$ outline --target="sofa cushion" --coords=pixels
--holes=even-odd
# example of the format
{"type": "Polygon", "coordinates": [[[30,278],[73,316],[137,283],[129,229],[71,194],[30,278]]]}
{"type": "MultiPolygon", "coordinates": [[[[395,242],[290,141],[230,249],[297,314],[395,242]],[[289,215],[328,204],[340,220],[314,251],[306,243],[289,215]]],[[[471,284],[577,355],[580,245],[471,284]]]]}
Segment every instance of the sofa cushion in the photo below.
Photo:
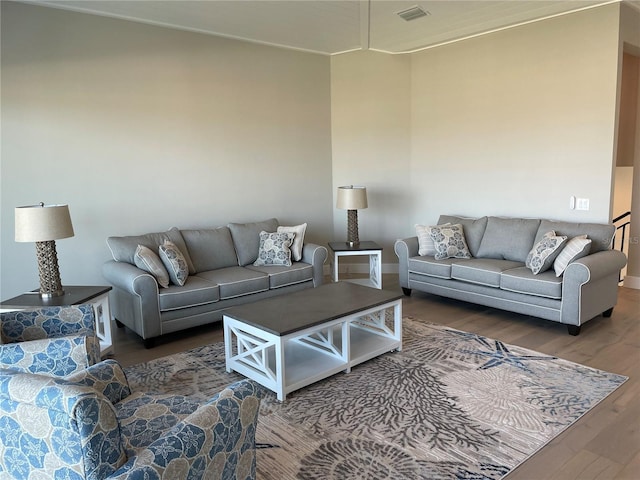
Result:
{"type": "Polygon", "coordinates": [[[295,226],[278,226],[276,231],[279,233],[294,233],[295,235],[291,248],[292,260],[296,262],[302,260],[302,254],[304,242],[304,238],[307,225],[307,223],[303,223],[303,224],[295,226]]]}
{"type": "Polygon", "coordinates": [[[249,223],[232,223],[228,224],[232,237],[238,260],[238,265],[245,266],[253,263],[257,259],[260,241],[260,231],[273,232],[277,231],[278,223],[277,219],[273,218],[261,222],[249,223]]]}
{"type": "Polygon", "coordinates": [[[572,238],[567,242],[560,253],[556,258],[553,265],[556,276],[558,277],[563,274],[568,265],[572,262],[589,254],[592,243],[592,240],[587,238],[587,235],[581,235],[572,238]]]}
{"type": "Polygon", "coordinates": [[[476,256],[486,228],[488,219],[486,216],[476,219],[472,218],[448,215],[441,215],[437,224],[444,224],[448,223],[455,224],[461,224],[463,227],[466,241],[469,249],[472,256],[476,256]]]}
{"type": "Polygon", "coordinates": [[[196,272],[208,271],[238,265],[238,260],[229,228],[225,226],[213,229],[183,230],[181,232],[193,263],[196,272]]]}
{"type": "Polygon", "coordinates": [[[269,288],[272,289],[305,282],[313,280],[313,268],[310,264],[299,262],[294,262],[290,267],[280,266],[247,266],[245,268],[260,272],[268,275],[269,281],[269,288]]]}
{"type": "Polygon", "coordinates": [[[531,270],[535,274],[541,273],[551,268],[555,259],[561,251],[562,248],[567,241],[567,237],[556,235],[554,231],[549,231],[534,246],[529,253],[525,262],[525,266],[531,270]]]}
{"type": "Polygon", "coordinates": [[[452,258],[440,260],[435,260],[434,256],[420,256],[409,258],[408,262],[409,264],[408,269],[410,273],[415,273],[447,279],[451,279],[451,265],[455,262],[465,262],[469,259],[458,259],[452,258]]]}
{"type": "Polygon", "coordinates": [[[552,299],[562,299],[562,279],[555,276],[555,274],[552,270],[535,275],[529,268],[523,266],[502,272],[500,286],[501,289],[519,293],[529,294],[552,299]]]}
{"type": "Polygon", "coordinates": [[[429,226],[430,234],[434,242],[436,252],[434,256],[435,260],[440,260],[448,258],[470,258],[471,256],[465,240],[464,231],[461,224],[446,224],[448,225],[429,226]]]}
{"type": "Polygon", "coordinates": [[[521,262],[516,262],[508,260],[490,259],[482,259],[476,258],[461,262],[453,262],[451,269],[451,278],[458,280],[494,287],[500,287],[500,277],[503,272],[523,265],[521,262]]]}
{"type": "Polygon", "coordinates": [[[219,285],[220,300],[223,300],[249,294],[265,291],[269,289],[269,276],[265,273],[247,268],[237,266],[231,267],[223,268],[206,272],[200,272],[197,276],[206,280],[219,285]]]}
{"type": "Polygon", "coordinates": [[[173,310],[177,310],[217,302],[220,298],[218,285],[195,275],[187,278],[183,286],[171,285],[168,288],[160,290],[159,297],[159,305],[162,312],[173,310]]]}
{"type": "Polygon", "coordinates": [[[476,257],[485,258],[504,259],[524,263],[530,250],[534,244],[534,240],[540,224],[540,219],[526,219],[494,217],[488,217],[487,226],[476,257]]]}
{"type": "Polygon", "coordinates": [[[553,230],[558,235],[565,235],[570,238],[586,234],[592,241],[590,250],[590,254],[610,249],[615,231],[615,226],[611,224],[581,223],[559,222],[548,220],[542,220],[536,236],[538,240],[547,232],[553,230]]]}
{"type": "Polygon", "coordinates": [[[295,234],[290,232],[282,233],[261,231],[260,236],[260,240],[258,256],[253,265],[256,266],[267,266],[272,265],[291,266],[291,248],[295,234]]]}
{"type": "Polygon", "coordinates": [[[180,230],[174,227],[167,231],[135,236],[112,236],[107,238],[106,242],[114,260],[116,261],[129,263],[135,265],[134,255],[138,245],[143,245],[155,252],[158,251],[159,246],[163,244],[165,240],[170,240],[183,252],[189,268],[189,273],[194,274],[195,270],[189,256],[188,251],[180,230]]]}
{"type": "Polygon", "coordinates": [[[172,242],[166,239],[163,244],[159,246],[159,256],[168,272],[171,282],[176,285],[183,286],[189,274],[189,270],[184,256],[180,249],[172,242]]]}
{"type": "Polygon", "coordinates": [[[170,280],[169,275],[162,261],[156,253],[147,247],[138,244],[134,257],[135,266],[151,274],[156,280],[159,285],[164,288],[168,288],[170,280]]]}

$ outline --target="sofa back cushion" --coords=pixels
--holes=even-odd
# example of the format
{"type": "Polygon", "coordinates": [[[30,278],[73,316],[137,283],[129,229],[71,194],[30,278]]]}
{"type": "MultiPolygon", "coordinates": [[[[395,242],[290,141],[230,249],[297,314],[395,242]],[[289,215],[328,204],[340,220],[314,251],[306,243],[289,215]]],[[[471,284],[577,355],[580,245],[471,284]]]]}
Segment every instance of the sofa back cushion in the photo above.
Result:
{"type": "Polygon", "coordinates": [[[446,223],[457,224],[461,224],[463,227],[463,232],[467,245],[472,256],[476,256],[487,225],[487,218],[486,216],[476,219],[472,218],[447,215],[441,215],[438,222],[438,226],[446,223]]]}
{"type": "Polygon", "coordinates": [[[510,260],[524,263],[528,254],[532,247],[541,222],[539,219],[504,218],[502,217],[488,217],[487,226],[478,251],[477,256],[481,258],[490,258],[510,260]]]}
{"type": "Polygon", "coordinates": [[[120,262],[126,262],[135,265],[135,261],[134,257],[138,245],[142,245],[147,247],[157,253],[160,246],[167,240],[173,242],[178,248],[185,258],[190,274],[196,273],[194,266],[180,230],[174,227],[167,231],[163,232],[150,233],[136,236],[112,236],[107,238],[107,245],[111,252],[113,259],[120,262]]]}
{"type": "Polygon", "coordinates": [[[251,223],[231,223],[227,225],[230,229],[238,260],[238,265],[244,266],[254,263],[258,256],[260,241],[260,232],[264,231],[269,233],[276,232],[278,225],[278,221],[275,217],[264,221],[251,223]]]}
{"type": "Polygon", "coordinates": [[[578,223],[547,220],[542,220],[536,236],[535,242],[539,241],[546,232],[555,231],[557,235],[562,235],[571,238],[581,235],[586,234],[588,238],[592,240],[589,254],[610,249],[615,231],[615,226],[612,224],[578,223]]]}
{"type": "Polygon", "coordinates": [[[185,230],[181,231],[196,272],[203,272],[227,267],[238,266],[238,260],[229,228],[225,226],[213,229],[185,230]]]}

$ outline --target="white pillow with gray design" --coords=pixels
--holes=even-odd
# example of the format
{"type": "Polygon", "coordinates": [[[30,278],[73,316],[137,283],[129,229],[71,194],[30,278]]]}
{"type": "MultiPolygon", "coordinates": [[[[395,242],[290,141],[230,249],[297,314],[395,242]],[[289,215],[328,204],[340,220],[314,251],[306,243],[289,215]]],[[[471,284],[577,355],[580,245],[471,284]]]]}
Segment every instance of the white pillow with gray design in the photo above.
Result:
{"type": "Polygon", "coordinates": [[[567,240],[567,236],[560,236],[555,234],[555,230],[546,233],[543,237],[530,251],[524,264],[528,268],[536,275],[550,269],[559,253],[561,252],[561,248],[567,240]]]}
{"type": "Polygon", "coordinates": [[[292,266],[290,248],[294,240],[295,234],[290,232],[276,232],[270,233],[263,231],[260,234],[260,241],[258,257],[253,264],[255,266],[292,266]]]}
{"type": "Polygon", "coordinates": [[[189,272],[186,260],[182,253],[174,243],[166,239],[163,244],[159,246],[159,252],[161,260],[168,272],[172,284],[183,286],[187,279],[189,272]]]}
{"type": "Polygon", "coordinates": [[[157,254],[147,247],[142,245],[138,245],[134,255],[134,262],[137,267],[151,274],[156,280],[159,285],[164,288],[168,288],[170,279],[169,275],[161,260],[157,254]]]}
{"type": "Polygon", "coordinates": [[[433,257],[437,260],[441,260],[449,258],[472,258],[468,248],[464,234],[463,226],[460,224],[447,224],[449,225],[428,226],[430,235],[434,243],[436,253],[433,257]]]}
{"type": "MultiPolygon", "coordinates": [[[[430,234],[430,226],[417,224],[415,226],[419,246],[418,255],[423,256],[434,256],[436,253],[435,245],[433,240],[430,234]]],[[[450,225],[450,223],[445,223],[444,225],[450,225]]]]}

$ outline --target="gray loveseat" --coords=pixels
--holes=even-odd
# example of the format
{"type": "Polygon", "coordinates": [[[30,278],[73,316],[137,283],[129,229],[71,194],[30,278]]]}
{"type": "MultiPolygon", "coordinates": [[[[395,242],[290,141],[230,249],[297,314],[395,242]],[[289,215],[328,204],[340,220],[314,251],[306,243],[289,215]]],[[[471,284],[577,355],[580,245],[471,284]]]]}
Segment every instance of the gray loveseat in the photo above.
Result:
{"type": "Polygon", "coordinates": [[[399,260],[399,283],[406,295],[411,295],[411,289],[537,317],[566,324],[571,335],[578,335],[582,324],[599,315],[610,316],[616,303],[620,270],[626,265],[626,257],[622,252],[610,249],[615,229],[613,225],[604,224],[560,222],[543,219],[484,217],[475,219],[448,215],[441,215],[437,224],[462,225],[463,235],[471,258],[449,258],[437,260],[424,239],[421,246],[417,236],[396,241],[394,248],[399,260]],[[555,238],[567,237],[554,254],[546,258],[553,261],[535,275],[531,251],[550,232],[555,232],[555,238]],[[574,243],[585,246],[574,260],[572,251],[562,252],[570,240],[577,237],[574,243]],[[563,265],[555,265],[566,261],[566,268],[562,271],[563,265]],[[577,240],[586,235],[586,240],[577,240]]]}
{"type": "Polygon", "coordinates": [[[106,242],[114,259],[103,264],[103,275],[113,287],[111,294],[111,309],[119,327],[125,325],[142,337],[147,348],[152,347],[157,337],[192,327],[221,320],[224,309],[237,305],[320,285],[323,280],[323,265],[327,257],[326,247],[307,243],[302,245],[301,258],[287,266],[278,265],[254,266],[260,248],[260,232],[276,232],[279,226],[276,218],[253,223],[231,223],[226,226],[208,229],[177,229],[137,236],[109,237],[106,242]],[[136,266],[140,256],[135,253],[141,245],[156,253],[166,240],[173,243],[183,255],[189,272],[182,286],[172,281],[166,288],[159,285],[159,280],[146,269],[136,266]]]}

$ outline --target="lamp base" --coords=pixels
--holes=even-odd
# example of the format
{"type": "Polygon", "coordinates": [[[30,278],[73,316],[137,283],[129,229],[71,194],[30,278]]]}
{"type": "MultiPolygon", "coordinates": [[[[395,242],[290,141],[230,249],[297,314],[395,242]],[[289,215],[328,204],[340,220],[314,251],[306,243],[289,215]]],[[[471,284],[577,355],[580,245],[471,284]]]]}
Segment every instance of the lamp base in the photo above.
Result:
{"type": "Polygon", "coordinates": [[[347,242],[350,247],[358,246],[360,242],[359,243],[358,226],[358,217],[357,210],[348,210],[347,213],[348,218],[347,233],[347,242]]]}
{"type": "Polygon", "coordinates": [[[40,285],[40,297],[45,298],[64,296],[64,291],[62,287],[59,270],[55,241],[48,241],[36,242],[36,251],[37,255],[40,285]]]}

